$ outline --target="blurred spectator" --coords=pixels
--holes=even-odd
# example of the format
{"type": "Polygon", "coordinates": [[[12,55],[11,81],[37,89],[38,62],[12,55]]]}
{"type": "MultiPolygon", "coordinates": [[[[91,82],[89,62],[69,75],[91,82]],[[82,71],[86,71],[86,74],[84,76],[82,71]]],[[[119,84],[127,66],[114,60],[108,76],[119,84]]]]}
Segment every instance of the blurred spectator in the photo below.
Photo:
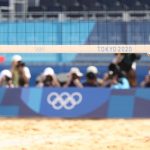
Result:
{"type": "Polygon", "coordinates": [[[130,86],[129,82],[124,73],[120,68],[118,65],[111,63],[113,64],[110,64],[108,68],[109,68],[109,70],[107,74],[105,74],[104,79],[104,86],[106,87],[110,87],[114,89],[129,89],[130,87],[130,86]]]}
{"type": "Polygon", "coordinates": [[[150,68],[148,72],[148,73],[145,77],[144,81],[142,81],[141,86],[142,87],[150,87],[150,68]]]}
{"type": "Polygon", "coordinates": [[[116,57],[115,58],[113,61],[113,63],[118,64],[123,71],[125,71],[126,74],[129,81],[131,87],[135,87],[137,86],[136,71],[136,61],[140,59],[141,57],[141,55],[137,54],[115,54],[116,57]]]}
{"type": "Polygon", "coordinates": [[[68,80],[66,84],[65,83],[64,87],[77,87],[82,88],[83,86],[80,80],[83,75],[80,71],[79,68],[75,67],[72,67],[70,70],[69,74],[68,75],[68,80]]]}
{"type": "Polygon", "coordinates": [[[103,83],[102,84],[103,81],[102,80],[98,78],[98,71],[97,67],[93,66],[89,66],[87,69],[86,78],[86,82],[83,83],[83,86],[86,87],[97,87],[102,85],[103,83]]]}
{"type": "Polygon", "coordinates": [[[45,85],[43,84],[44,76],[43,75],[39,75],[36,79],[36,86],[39,87],[43,87],[45,85]]]}
{"type": "Polygon", "coordinates": [[[12,82],[12,74],[9,70],[5,69],[6,70],[2,70],[0,74],[0,84],[1,86],[9,88],[13,88],[14,86],[12,82]]]}
{"type": "Polygon", "coordinates": [[[61,87],[64,87],[68,80],[68,74],[66,73],[59,73],[57,76],[58,81],[59,81],[61,87]]]}
{"type": "Polygon", "coordinates": [[[15,87],[19,87],[19,86],[23,87],[27,87],[29,86],[29,82],[31,77],[31,74],[29,69],[22,60],[22,57],[19,55],[14,55],[12,58],[12,64],[11,68],[12,76],[13,83],[15,87]]]}
{"type": "Polygon", "coordinates": [[[120,77],[119,74],[113,72],[110,74],[111,78],[111,88],[116,89],[129,89],[130,87],[129,83],[127,79],[128,78],[122,77],[124,76],[120,77]]]}
{"type": "Polygon", "coordinates": [[[59,81],[58,80],[53,69],[54,68],[48,67],[46,68],[45,68],[44,72],[41,74],[43,75],[41,75],[37,78],[36,85],[38,87],[60,87],[59,81]]]}

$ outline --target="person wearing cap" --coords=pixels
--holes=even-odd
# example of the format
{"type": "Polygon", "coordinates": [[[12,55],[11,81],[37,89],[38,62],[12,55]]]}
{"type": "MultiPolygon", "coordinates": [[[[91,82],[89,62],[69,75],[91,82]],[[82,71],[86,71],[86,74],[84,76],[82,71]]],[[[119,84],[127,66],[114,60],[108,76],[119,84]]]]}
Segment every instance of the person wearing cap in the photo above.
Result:
{"type": "Polygon", "coordinates": [[[148,72],[148,73],[145,77],[144,81],[141,82],[141,87],[150,87],[150,68],[148,72]]]}
{"type": "Polygon", "coordinates": [[[60,84],[57,78],[53,69],[54,68],[48,67],[46,68],[45,68],[42,74],[43,75],[41,75],[37,78],[36,85],[38,87],[60,87],[60,84]]]}
{"type": "Polygon", "coordinates": [[[12,76],[14,86],[17,87],[21,87],[19,86],[23,87],[27,87],[29,86],[29,82],[31,77],[31,74],[29,69],[22,60],[22,57],[19,55],[14,55],[12,58],[11,73],[12,71],[13,78],[12,76]]]}
{"type": "Polygon", "coordinates": [[[72,67],[70,70],[70,71],[68,75],[68,80],[66,84],[65,83],[64,87],[77,87],[82,88],[83,86],[80,80],[83,75],[83,72],[82,74],[78,67],[72,67]]]}
{"type": "Polygon", "coordinates": [[[0,86],[6,87],[9,88],[13,88],[14,86],[12,82],[12,74],[9,70],[5,69],[6,70],[2,70],[0,74],[0,86]]]}
{"type": "Polygon", "coordinates": [[[89,66],[88,68],[87,66],[86,80],[83,84],[84,87],[96,87],[101,86],[102,82],[102,80],[98,78],[98,72],[99,74],[97,67],[93,66],[89,66]]]}

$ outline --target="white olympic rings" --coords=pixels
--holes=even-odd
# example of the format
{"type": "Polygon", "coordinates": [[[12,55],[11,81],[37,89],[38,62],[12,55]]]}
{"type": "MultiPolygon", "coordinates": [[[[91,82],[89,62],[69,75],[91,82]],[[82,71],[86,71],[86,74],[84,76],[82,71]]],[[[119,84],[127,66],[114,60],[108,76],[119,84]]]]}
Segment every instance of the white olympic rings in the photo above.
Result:
{"type": "Polygon", "coordinates": [[[75,92],[71,94],[67,92],[63,92],[60,94],[56,92],[54,92],[50,93],[47,97],[47,102],[51,105],[53,109],[57,110],[61,110],[63,108],[67,110],[71,110],[73,109],[82,102],[83,97],[82,97],[81,93],[77,92],[75,92]]]}

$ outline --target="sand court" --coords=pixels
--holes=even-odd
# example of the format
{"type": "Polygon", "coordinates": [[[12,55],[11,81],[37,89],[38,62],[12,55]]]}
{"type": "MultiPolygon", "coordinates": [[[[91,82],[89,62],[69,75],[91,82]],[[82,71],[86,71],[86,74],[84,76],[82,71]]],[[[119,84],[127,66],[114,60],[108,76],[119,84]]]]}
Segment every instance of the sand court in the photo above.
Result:
{"type": "Polygon", "coordinates": [[[91,150],[97,150],[101,149],[106,150],[149,150],[150,146],[150,120],[142,120],[138,119],[134,120],[126,120],[122,119],[114,120],[109,119],[107,120],[73,120],[51,119],[44,118],[42,119],[38,118],[32,119],[8,119],[2,118],[4,119],[0,119],[0,149],[5,150],[42,150],[40,149],[49,150],[84,150],[82,149],[91,150]]]}

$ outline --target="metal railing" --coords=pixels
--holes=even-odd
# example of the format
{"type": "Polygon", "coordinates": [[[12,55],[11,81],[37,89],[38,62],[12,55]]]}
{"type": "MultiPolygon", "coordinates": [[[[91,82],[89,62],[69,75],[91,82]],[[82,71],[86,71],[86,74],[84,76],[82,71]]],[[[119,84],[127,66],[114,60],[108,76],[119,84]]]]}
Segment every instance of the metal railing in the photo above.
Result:
{"type": "Polygon", "coordinates": [[[9,20],[10,21],[29,20],[51,20],[55,19],[60,21],[77,19],[82,20],[120,20],[124,21],[139,20],[150,20],[150,11],[74,11],[68,12],[70,11],[56,12],[46,12],[48,11],[40,12],[28,12],[24,13],[20,12],[12,13],[9,9],[0,7],[0,21],[5,21],[9,20]]]}

